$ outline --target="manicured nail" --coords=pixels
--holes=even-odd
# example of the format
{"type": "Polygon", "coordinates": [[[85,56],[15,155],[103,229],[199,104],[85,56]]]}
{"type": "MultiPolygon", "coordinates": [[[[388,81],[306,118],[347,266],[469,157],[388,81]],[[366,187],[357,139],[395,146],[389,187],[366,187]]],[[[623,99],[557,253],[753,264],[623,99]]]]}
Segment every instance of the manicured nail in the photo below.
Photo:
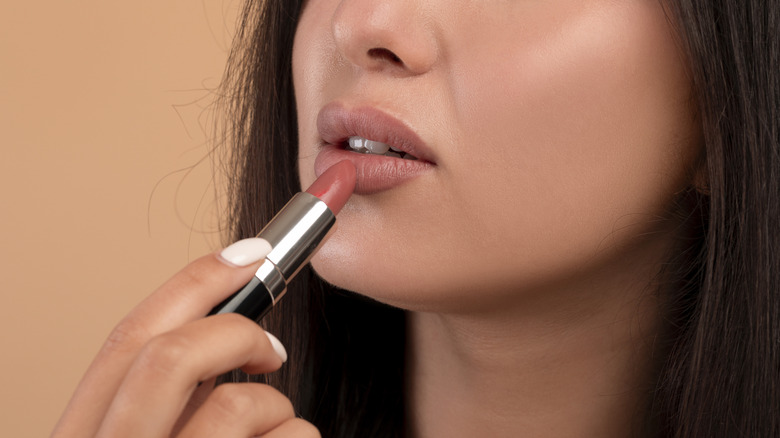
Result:
{"type": "Polygon", "coordinates": [[[284,364],[287,360],[288,356],[285,348],[281,342],[273,335],[266,331],[265,332],[276,354],[279,356],[284,364]]]}
{"type": "Polygon", "coordinates": [[[238,241],[223,249],[220,254],[220,258],[229,264],[240,267],[246,266],[256,262],[264,258],[272,249],[270,243],[263,238],[249,238],[238,241]]]}

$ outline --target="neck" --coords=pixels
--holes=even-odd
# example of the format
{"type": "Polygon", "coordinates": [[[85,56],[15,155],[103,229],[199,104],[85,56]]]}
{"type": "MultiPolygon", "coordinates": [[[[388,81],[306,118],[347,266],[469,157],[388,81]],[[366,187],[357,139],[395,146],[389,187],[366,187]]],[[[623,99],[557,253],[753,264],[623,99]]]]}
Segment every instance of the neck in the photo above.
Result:
{"type": "Polygon", "coordinates": [[[520,292],[517,302],[477,314],[412,313],[409,317],[409,414],[412,435],[419,438],[488,436],[493,437],[617,437],[636,436],[655,372],[652,365],[653,347],[657,334],[658,307],[655,295],[647,288],[658,267],[645,267],[641,276],[634,269],[629,276],[611,275],[559,285],[555,291],[520,292]]]}

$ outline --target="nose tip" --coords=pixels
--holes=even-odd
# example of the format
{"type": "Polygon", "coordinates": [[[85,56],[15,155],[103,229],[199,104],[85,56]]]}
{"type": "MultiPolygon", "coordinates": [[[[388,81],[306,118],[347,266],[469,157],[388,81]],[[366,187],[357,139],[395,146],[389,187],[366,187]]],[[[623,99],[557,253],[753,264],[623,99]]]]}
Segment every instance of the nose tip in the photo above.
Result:
{"type": "Polygon", "coordinates": [[[430,70],[439,55],[434,33],[430,27],[430,20],[425,19],[412,2],[405,0],[394,1],[372,0],[343,0],[335,12],[332,24],[332,32],[339,50],[344,57],[356,66],[369,71],[384,71],[402,75],[418,75],[430,70]]]}

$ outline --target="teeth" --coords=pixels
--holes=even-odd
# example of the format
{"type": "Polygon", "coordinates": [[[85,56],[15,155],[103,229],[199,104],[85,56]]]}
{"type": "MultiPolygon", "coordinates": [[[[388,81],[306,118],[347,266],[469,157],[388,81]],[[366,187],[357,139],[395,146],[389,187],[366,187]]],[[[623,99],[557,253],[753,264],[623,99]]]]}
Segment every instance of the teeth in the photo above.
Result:
{"type": "Polygon", "coordinates": [[[365,148],[369,150],[371,153],[380,155],[385,153],[389,151],[390,149],[389,145],[383,143],[370,140],[365,140],[363,144],[365,148]]]}
{"type": "Polygon", "coordinates": [[[356,152],[379,155],[412,160],[417,160],[417,158],[396,148],[392,147],[387,144],[367,139],[357,136],[353,136],[348,139],[348,146],[356,152]]]}
{"type": "Polygon", "coordinates": [[[351,149],[358,150],[364,149],[363,142],[364,144],[364,139],[361,137],[353,136],[348,139],[348,143],[351,149]]]}
{"type": "Polygon", "coordinates": [[[354,150],[366,153],[369,153],[381,155],[385,153],[390,150],[390,146],[384,143],[376,141],[370,140],[357,136],[353,136],[348,139],[348,143],[350,147],[354,150]]]}

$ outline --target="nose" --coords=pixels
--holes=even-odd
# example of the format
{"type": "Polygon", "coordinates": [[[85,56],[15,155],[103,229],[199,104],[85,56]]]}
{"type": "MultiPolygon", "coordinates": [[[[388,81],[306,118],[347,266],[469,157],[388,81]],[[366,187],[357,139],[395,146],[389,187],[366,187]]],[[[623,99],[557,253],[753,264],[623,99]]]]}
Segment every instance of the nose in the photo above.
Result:
{"type": "Polygon", "coordinates": [[[332,22],[332,32],[339,51],[349,61],[359,67],[368,71],[382,71],[401,76],[410,76],[423,74],[431,69],[438,57],[438,48],[432,21],[426,18],[419,2],[408,0],[342,0],[335,11],[332,22]]]}

